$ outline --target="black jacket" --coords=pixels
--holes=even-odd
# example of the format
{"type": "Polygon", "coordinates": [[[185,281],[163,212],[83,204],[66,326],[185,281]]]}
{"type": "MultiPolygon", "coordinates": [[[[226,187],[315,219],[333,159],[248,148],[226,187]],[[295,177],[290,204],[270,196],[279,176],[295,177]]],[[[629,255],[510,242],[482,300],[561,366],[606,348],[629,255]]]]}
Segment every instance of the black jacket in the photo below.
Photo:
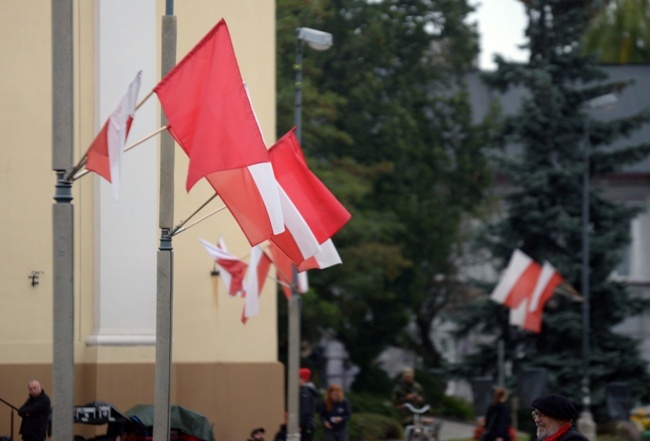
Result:
{"type": "Polygon", "coordinates": [[[299,404],[299,424],[301,428],[315,428],[315,416],[318,400],[318,393],[313,384],[311,383],[306,383],[305,385],[300,387],[299,404]]]}
{"type": "MultiPolygon", "coordinates": [[[[569,430],[559,437],[557,441],[588,441],[588,440],[580,431],[579,433],[578,429],[573,425],[568,429],[569,430]]],[[[536,439],[536,441],[540,441],[538,440],[536,439]]]]}
{"type": "Polygon", "coordinates": [[[497,438],[501,438],[504,440],[509,440],[508,429],[510,425],[510,410],[507,404],[503,403],[498,403],[496,404],[492,404],[488,407],[485,418],[485,431],[482,440],[485,441],[493,441],[497,438]]]}
{"type": "Polygon", "coordinates": [[[346,429],[348,421],[351,415],[351,407],[347,398],[344,398],[340,401],[334,402],[332,408],[329,412],[326,407],[326,403],[323,401],[320,407],[320,416],[323,423],[328,422],[331,424],[332,429],[324,429],[336,432],[339,432],[346,429]],[[341,418],[340,421],[335,422],[331,420],[335,417],[341,418]]]}
{"type": "Polygon", "coordinates": [[[51,404],[49,397],[43,389],[38,396],[34,397],[30,395],[28,399],[18,411],[18,413],[22,418],[19,433],[25,437],[32,437],[45,440],[49,423],[51,404]]]}

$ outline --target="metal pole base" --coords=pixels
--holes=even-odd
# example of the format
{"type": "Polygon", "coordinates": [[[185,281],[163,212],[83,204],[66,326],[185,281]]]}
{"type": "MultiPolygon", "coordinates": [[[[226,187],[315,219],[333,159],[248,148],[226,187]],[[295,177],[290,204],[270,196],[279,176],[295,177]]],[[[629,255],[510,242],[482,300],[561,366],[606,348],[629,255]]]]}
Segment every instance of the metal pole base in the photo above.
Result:
{"type": "Polygon", "coordinates": [[[596,425],[593,419],[592,413],[589,411],[583,411],[577,421],[577,428],[585,437],[591,441],[596,441],[596,425]]]}
{"type": "Polygon", "coordinates": [[[286,441],[300,441],[300,433],[288,433],[287,436],[286,441]]]}

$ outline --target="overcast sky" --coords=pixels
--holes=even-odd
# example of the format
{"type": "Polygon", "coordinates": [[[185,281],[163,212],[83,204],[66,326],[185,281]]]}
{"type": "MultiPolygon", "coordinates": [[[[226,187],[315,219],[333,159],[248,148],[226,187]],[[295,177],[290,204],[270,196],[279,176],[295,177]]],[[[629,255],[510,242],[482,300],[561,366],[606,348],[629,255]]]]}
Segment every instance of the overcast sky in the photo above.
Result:
{"type": "Polygon", "coordinates": [[[479,60],[479,68],[489,70],[494,69],[493,54],[498,53],[508,60],[523,61],[527,60],[527,52],[516,47],[524,42],[524,32],[526,25],[526,18],[524,8],[519,0],[474,0],[474,4],[477,5],[477,11],[470,19],[478,21],[478,28],[480,35],[481,54],[479,60]]]}

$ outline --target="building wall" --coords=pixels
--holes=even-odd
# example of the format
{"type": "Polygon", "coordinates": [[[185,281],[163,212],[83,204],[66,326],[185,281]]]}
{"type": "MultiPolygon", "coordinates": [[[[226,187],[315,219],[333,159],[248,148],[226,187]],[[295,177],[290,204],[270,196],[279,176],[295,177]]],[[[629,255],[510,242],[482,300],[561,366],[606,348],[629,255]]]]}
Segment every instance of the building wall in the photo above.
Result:
{"type": "MultiPolygon", "coordinates": [[[[51,169],[52,103],[51,2],[6,1],[0,19],[0,55],[4,61],[0,85],[0,96],[6,104],[0,110],[0,202],[2,206],[0,247],[5,251],[0,260],[0,398],[18,406],[26,399],[26,383],[31,377],[40,379],[47,392],[52,392],[52,210],[55,176],[51,169]],[[29,275],[38,271],[38,284],[32,285],[29,275]]],[[[118,201],[114,200],[111,186],[91,173],[73,183],[74,228],[75,402],[80,405],[93,400],[112,401],[121,411],[140,403],[152,403],[155,342],[156,257],[158,249],[158,137],[130,150],[125,156],[118,201]]],[[[276,285],[267,282],[260,300],[260,314],[243,325],[240,320],[244,299],[229,297],[217,276],[212,276],[213,264],[197,239],[215,241],[221,233],[230,251],[246,260],[251,247],[226,209],[173,238],[174,272],[172,401],[207,415],[219,439],[243,439],[253,426],[264,426],[272,433],[283,420],[284,368],[277,360],[276,285]]],[[[140,98],[144,97],[160,78],[161,18],[165,11],[164,0],[74,0],[74,161],[79,160],[139,69],[143,70],[140,98]]],[[[275,2],[175,1],[178,61],[220,18],[226,18],[240,66],[267,144],[275,142],[275,2]]],[[[185,190],[187,159],[181,149],[176,149],[174,220],[186,219],[214,193],[206,183],[200,183],[188,194],[185,190]]],[[[154,95],[137,112],[127,144],[141,138],[160,126],[160,107],[154,95]]],[[[0,435],[10,432],[10,419],[0,403],[0,435]]],[[[223,205],[217,199],[196,216],[201,217],[223,205]]],[[[90,428],[74,426],[84,435],[90,428]]],[[[15,437],[20,419],[16,416],[15,437]]]]}

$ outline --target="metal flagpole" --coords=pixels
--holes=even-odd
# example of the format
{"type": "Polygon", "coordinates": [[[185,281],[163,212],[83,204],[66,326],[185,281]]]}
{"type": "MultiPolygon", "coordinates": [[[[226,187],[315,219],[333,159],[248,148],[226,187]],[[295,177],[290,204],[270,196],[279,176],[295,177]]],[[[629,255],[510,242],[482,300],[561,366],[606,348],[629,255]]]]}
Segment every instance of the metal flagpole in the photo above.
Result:
{"type": "MultiPolygon", "coordinates": [[[[170,403],[172,352],[173,283],[173,253],[172,240],[169,232],[173,225],[174,201],[174,141],[167,131],[161,135],[160,160],[160,173],[159,222],[161,233],[159,250],[157,254],[157,289],[156,336],[154,418],[153,441],[168,441],[170,436],[170,403]]],[[[161,72],[163,77],[176,63],[177,22],[173,12],[173,0],[166,0],[166,14],[162,18],[162,41],[161,72]]],[[[168,122],[163,110],[161,114],[161,125],[166,126],[168,122]]]]}
{"type": "Polygon", "coordinates": [[[72,202],[71,182],[65,178],[66,171],[73,165],[74,122],[73,57],[73,0],[51,0],[52,22],[52,168],[57,177],[52,215],[53,223],[53,352],[52,397],[53,405],[52,438],[56,440],[73,440],[74,374],[74,264],[73,242],[74,238],[74,208],[72,202]]]}

